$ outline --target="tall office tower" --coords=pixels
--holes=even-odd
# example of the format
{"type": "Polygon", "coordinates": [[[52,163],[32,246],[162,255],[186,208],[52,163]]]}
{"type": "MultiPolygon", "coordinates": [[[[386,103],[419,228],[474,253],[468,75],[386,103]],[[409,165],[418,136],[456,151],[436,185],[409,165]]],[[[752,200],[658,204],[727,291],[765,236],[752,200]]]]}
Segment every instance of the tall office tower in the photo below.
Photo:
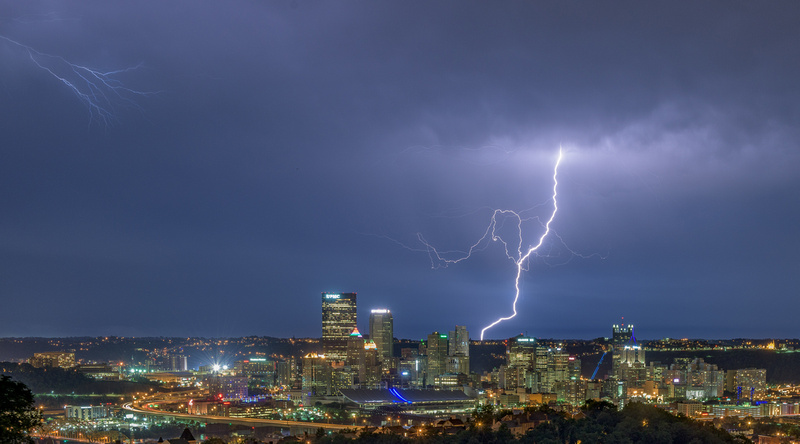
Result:
{"type": "Polygon", "coordinates": [[[469,374],[469,335],[465,326],[460,326],[456,325],[454,331],[450,331],[449,338],[449,345],[447,371],[449,373],[454,373],[469,374]]]}
{"type": "Polygon", "coordinates": [[[362,359],[359,365],[359,383],[362,388],[379,388],[378,385],[380,381],[382,372],[382,363],[375,343],[371,340],[367,340],[364,344],[363,349],[362,359]]]}
{"type": "Polygon", "coordinates": [[[536,359],[536,352],[540,349],[546,350],[546,348],[539,347],[535,338],[519,335],[508,339],[507,343],[506,358],[506,363],[502,368],[501,387],[510,390],[514,390],[518,388],[526,388],[533,389],[534,393],[538,392],[538,374],[535,369],[536,359]]]}
{"type": "Polygon", "coordinates": [[[331,384],[332,368],[326,357],[315,354],[308,354],[302,358],[302,390],[313,395],[313,396],[330,394],[331,388],[331,384]]]}
{"type": "Polygon", "coordinates": [[[455,331],[450,331],[449,342],[449,356],[469,356],[469,335],[465,326],[461,326],[455,325],[455,331]]]}
{"type": "Polygon", "coordinates": [[[300,366],[297,358],[293,356],[289,356],[283,360],[276,362],[276,385],[283,386],[289,389],[301,389],[300,366]]]}
{"type": "Polygon", "coordinates": [[[633,324],[626,325],[624,324],[614,324],[612,327],[612,376],[619,377],[619,370],[620,364],[623,360],[623,354],[625,346],[633,337],[633,324]]]}
{"type": "Polygon", "coordinates": [[[344,361],[346,357],[348,339],[352,331],[356,328],[357,316],[356,293],[334,293],[322,292],[322,342],[323,352],[328,362],[337,361],[344,361]]]}
{"type": "Polygon", "coordinates": [[[357,367],[362,357],[364,350],[365,340],[356,327],[351,333],[348,338],[345,365],[357,367]]]}
{"type": "Polygon", "coordinates": [[[375,343],[379,357],[382,361],[386,361],[393,356],[393,318],[389,309],[372,309],[369,324],[369,338],[375,343]]]}
{"type": "MultiPolygon", "coordinates": [[[[555,393],[556,383],[570,380],[570,367],[569,354],[561,348],[549,348],[546,354],[546,363],[544,373],[540,374],[540,384],[539,391],[547,393],[555,393]]],[[[541,364],[537,360],[537,365],[541,364]]]]}
{"type": "Polygon", "coordinates": [[[507,342],[507,366],[515,368],[528,368],[533,369],[536,361],[536,350],[539,348],[535,338],[520,335],[510,338],[507,342]]]}
{"type": "Polygon", "coordinates": [[[428,335],[426,350],[427,350],[427,373],[426,384],[432,384],[435,377],[445,373],[446,371],[448,340],[447,335],[434,332],[428,335]]]}
{"type": "Polygon", "coordinates": [[[629,328],[630,334],[629,340],[623,345],[618,344],[614,344],[613,361],[612,365],[613,371],[613,375],[617,380],[626,382],[626,390],[632,388],[643,388],[647,378],[647,369],[645,365],[645,351],[636,341],[632,324],[629,328]]]}
{"type": "Polygon", "coordinates": [[[633,324],[626,325],[623,323],[621,324],[616,324],[612,325],[612,343],[616,345],[619,344],[623,345],[628,342],[631,338],[633,333],[633,324]]]}

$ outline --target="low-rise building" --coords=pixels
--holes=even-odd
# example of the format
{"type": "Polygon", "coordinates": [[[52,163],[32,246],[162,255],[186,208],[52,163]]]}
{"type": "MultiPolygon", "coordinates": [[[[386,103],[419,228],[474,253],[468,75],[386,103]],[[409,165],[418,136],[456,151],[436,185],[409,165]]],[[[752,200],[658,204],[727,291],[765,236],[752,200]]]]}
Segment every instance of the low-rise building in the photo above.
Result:
{"type": "Polygon", "coordinates": [[[492,430],[497,431],[504,425],[508,428],[511,433],[516,436],[520,436],[525,434],[530,430],[544,423],[549,422],[547,415],[541,412],[529,412],[531,413],[514,414],[506,415],[499,421],[494,421],[492,425],[492,430]]]}
{"type": "Polygon", "coordinates": [[[34,367],[38,368],[47,367],[71,368],[76,366],[75,352],[42,352],[40,353],[34,353],[33,357],[29,358],[28,362],[34,367]]]}
{"type": "Polygon", "coordinates": [[[475,409],[476,399],[469,396],[462,391],[456,390],[404,390],[396,388],[388,389],[344,389],[340,391],[346,403],[354,404],[362,409],[369,410],[390,406],[401,406],[405,411],[434,416],[468,413],[475,409]]]}
{"type": "Polygon", "coordinates": [[[65,408],[65,414],[67,419],[88,420],[110,417],[114,411],[110,405],[90,406],[81,406],[67,405],[65,408]]]}
{"type": "Polygon", "coordinates": [[[248,396],[248,380],[246,377],[232,376],[212,376],[205,379],[205,383],[208,387],[210,396],[219,399],[240,399],[248,396]]]}

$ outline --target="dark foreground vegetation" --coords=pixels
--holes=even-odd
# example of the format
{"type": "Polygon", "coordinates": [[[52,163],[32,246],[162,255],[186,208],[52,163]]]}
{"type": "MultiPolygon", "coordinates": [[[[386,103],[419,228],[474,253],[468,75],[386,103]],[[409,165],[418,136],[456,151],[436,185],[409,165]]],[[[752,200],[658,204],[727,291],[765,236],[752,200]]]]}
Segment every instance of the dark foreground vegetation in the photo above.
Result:
{"type": "Polygon", "coordinates": [[[645,443],[651,444],[668,443],[708,444],[723,443],[751,443],[746,437],[733,436],[709,423],[703,423],[687,418],[674,415],[654,407],[633,403],[619,412],[612,404],[591,402],[585,406],[580,419],[574,419],[547,409],[543,410],[550,421],[539,425],[520,436],[514,436],[506,425],[491,427],[493,420],[502,419],[508,412],[495,412],[490,409],[477,410],[467,428],[454,434],[447,434],[442,430],[431,429],[419,435],[408,437],[398,434],[388,434],[364,432],[354,438],[339,434],[318,436],[316,442],[334,444],[350,442],[365,443],[383,443],[468,444],[477,443],[498,444],[502,443],[541,444],[567,444],[590,443],[620,444],[645,443]]]}
{"type": "Polygon", "coordinates": [[[41,423],[41,414],[34,406],[33,396],[30,390],[23,384],[5,375],[0,375],[0,443],[7,444],[16,444],[31,443],[32,441],[28,436],[28,432],[41,423]]]}

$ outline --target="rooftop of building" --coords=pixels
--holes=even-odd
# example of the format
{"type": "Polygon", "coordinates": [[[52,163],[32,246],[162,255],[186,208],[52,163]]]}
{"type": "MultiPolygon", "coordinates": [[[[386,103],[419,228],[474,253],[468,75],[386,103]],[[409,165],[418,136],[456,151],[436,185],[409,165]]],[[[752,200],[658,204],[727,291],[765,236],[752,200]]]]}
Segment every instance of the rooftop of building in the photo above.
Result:
{"type": "Polygon", "coordinates": [[[398,404],[438,402],[455,402],[470,401],[473,399],[461,391],[433,390],[405,390],[394,388],[389,389],[342,389],[341,392],[344,397],[353,402],[360,404],[381,404],[396,403],[398,404]]]}

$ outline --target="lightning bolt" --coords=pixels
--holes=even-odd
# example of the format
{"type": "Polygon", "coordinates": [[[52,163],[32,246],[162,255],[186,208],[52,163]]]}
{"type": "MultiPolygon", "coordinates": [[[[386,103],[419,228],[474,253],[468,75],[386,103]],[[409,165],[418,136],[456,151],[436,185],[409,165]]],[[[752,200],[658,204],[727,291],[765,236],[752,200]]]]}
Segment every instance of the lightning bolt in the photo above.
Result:
{"type": "Polygon", "coordinates": [[[485,249],[488,245],[488,240],[502,243],[507,257],[514,262],[516,267],[515,294],[512,306],[513,314],[498,319],[482,329],[480,339],[483,340],[486,331],[500,323],[514,318],[517,314],[516,306],[520,296],[520,279],[523,271],[527,270],[526,265],[530,257],[540,248],[551,231],[551,225],[558,211],[557,193],[558,181],[558,168],[563,156],[563,150],[560,148],[553,172],[553,192],[552,196],[553,210],[548,220],[542,224],[544,231],[535,245],[528,246],[527,250],[523,250],[523,223],[531,218],[523,218],[521,214],[512,210],[500,209],[494,210],[489,223],[482,237],[476,242],[460,257],[453,259],[445,257],[449,252],[440,252],[424,239],[422,235],[418,233],[418,239],[426,248],[432,262],[432,266],[436,267],[436,262],[446,265],[453,264],[469,259],[474,252],[485,249]],[[509,217],[516,221],[517,232],[519,241],[515,247],[511,246],[498,232],[498,215],[504,218],[509,217]]]}
{"type": "Polygon", "coordinates": [[[113,76],[138,69],[141,65],[106,72],[73,63],[61,56],[43,53],[29,46],[0,34],[0,38],[26,51],[29,58],[35,65],[65,85],[82,102],[87,106],[89,114],[89,124],[96,120],[107,127],[118,120],[116,116],[116,109],[120,104],[130,106],[141,111],[141,107],[133,100],[133,96],[149,96],[159,92],[138,91],[128,87],[113,76]]]}

